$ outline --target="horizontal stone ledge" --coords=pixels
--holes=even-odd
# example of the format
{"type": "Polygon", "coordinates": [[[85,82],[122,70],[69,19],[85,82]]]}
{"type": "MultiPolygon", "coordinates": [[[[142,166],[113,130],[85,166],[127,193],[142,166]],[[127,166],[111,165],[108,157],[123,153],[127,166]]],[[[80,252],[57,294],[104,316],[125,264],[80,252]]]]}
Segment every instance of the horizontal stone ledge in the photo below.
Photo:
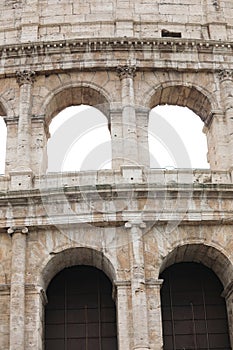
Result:
{"type": "MultiPolygon", "coordinates": [[[[54,60],[51,54],[49,61],[42,64],[38,60],[38,56],[34,56],[35,60],[32,58],[29,64],[23,65],[26,70],[32,69],[36,72],[37,76],[44,75],[48,76],[51,74],[63,74],[75,72],[89,72],[93,71],[110,72],[110,71],[115,72],[118,65],[124,65],[129,58],[129,54],[126,49],[125,52],[121,51],[121,58],[109,58],[109,52],[106,51],[106,56],[103,50],[98,58],[94,57],[95,55],[87,60],[84,53],[83,57],[75,57],[70,54],[69,60],[64,61],[64,55],[62,52],[58,60],[58,53],[54,53],[54,60]]],[[[233,70],[233,64],[232,59],[233,50],[225,57],[222,52],[220,57],[224,56],[226,61],[222,62],[218,53],[212,57],[207,61],[198,55],[192,58],[190,52],[187,52],[187,58],[184,51],[181,56],[170,57],[173,53],[168,52],[170,58],[168,59],[163,55],[155,59],[153,54],[149,59],[147,54],[144,58],[140,52],[139,57],[135,54],[138,66],[137,72],[144,71],[152,72],[157,71],[164,71],[164,65],[166,60],[166,71],[175,72],[205,73],[218,74],[220,70],[225,69],[233,70]]],[[[5,64],[0,67],[0,79],[9,78],[15,78],[15,70],[20,69],[22,66],[21,61],[23,56],[14,57],[14,65],[12,65],[12,57],[9,57],[9,63],[7,57],[2,57],[0,52],[0,63],[2,58],[5,64]]]]}
{"type": "Polygon", "coordinates": [[[27,42],[18,44],[2,45],[0,47],[0,52],[15,55],[23,53],[30,55],[36,50],[39,52],[42,50],[50,50],[79,49],[86,52],[87,46],[92,51],[101,51],[105,48],[109,49],[109,47],[118,49],[124,47],[134,49],[150,49],[150,47],[167,46],[175,46],[179,47],[184,46],[187,48],[191,48],[196,47],[200,49],[212,49],[210,48],[224,49],[228,50],[233,48],[233,41],[224,41],[200,39],[184,38],[151,38],[121,37],[110,37],[108,38],[84,38],[63,40],[31,42],[27,42]]]}
{"type": "MultiPolygon", "coordinates": [[[[132,219],[132,215],[125,216],[121,218],[117,218],[114,220],[110,218],[108,220],[108,215],[104,214],[104,218],[94,219],[89,213],[85,216],[77,215],[76,214],[64,216],[58,215],[54,216],[52,215],[47,218],[41,217],[41,216],[33,218],[29,217],[23,217],[15,221],[21,221],[19,222],[27,221],[31,223],[27,225],[28,231],[28,235],[39,229],[44,231],[54,229],[72,233],[79,232],[79,229],[88,230],[99,228],[105,229],[114,228],[119,228],[124,231],[126,235],[130,234],[130,230],[125,228],[125,223],[132,219]]],[[[142,218],[145,225],[141,232],[149,232],[152,228],[157,226],[160,227],[171,225],[175,227],[186,225],[194,226],[203,225],[215,226],[224,225],[233,225],[233,213],[224,216],[224,213],[220,212],[209,213],[200,211],[198,212],[183,212],[179,213],[165,211],[167,212],[155,212],[154,215],[149,215],[145,212],[142,218]]],[[[0,234],[7,234],[8,227],[4,221],[5,220],[0,220],[0,234]]],[[[137,216],[142,213],[140,211],[137,216]]]]}

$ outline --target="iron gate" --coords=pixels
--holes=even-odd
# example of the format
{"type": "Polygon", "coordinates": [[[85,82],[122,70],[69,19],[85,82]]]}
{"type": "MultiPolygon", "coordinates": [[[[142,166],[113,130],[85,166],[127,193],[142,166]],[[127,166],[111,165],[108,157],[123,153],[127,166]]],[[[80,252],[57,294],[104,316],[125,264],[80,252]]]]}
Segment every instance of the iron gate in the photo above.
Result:
{"type": "Polygon", "coordinates": [[[116,321],[116,313],[114,301],[112,299],[112,285],[103,272],[93,267],[85,266],[74,266],[76,267],[67,268],[60,272],[52,281],[49,286],[47,291],[48,301],[45,312],[45,350],[117,350],[116,321]]]}

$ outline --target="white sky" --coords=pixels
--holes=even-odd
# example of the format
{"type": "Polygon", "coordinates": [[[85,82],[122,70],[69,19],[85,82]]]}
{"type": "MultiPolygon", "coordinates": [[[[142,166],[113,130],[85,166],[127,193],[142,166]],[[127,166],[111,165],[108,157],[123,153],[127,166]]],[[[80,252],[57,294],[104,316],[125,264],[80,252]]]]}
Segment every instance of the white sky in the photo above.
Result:
{"type": "MultiPolygon", "coordinates": [[[[76,107],[70,107],[60,113],[51,121],[50,128],[51,137],[48,143],[48,150],[49,164],[48,171],[91,170],[111,167],[111,143],[110,134],[107,127],[107,121],[101,112],[93,108],[85,106],[80,106],[76,107]]],[[[149,134],[149,139],[151,164],[151,168],[209,168],[206,158],[207,151],[206,138],[202,131],[203,123],[200,118],[187,108],[174,106],[158,106],[150,113],[149,134]]],[[[3,119],[4,118],[0,118],[0,174],[4,173],[5,144],[6,140],[6,130],[3,119]]]]}

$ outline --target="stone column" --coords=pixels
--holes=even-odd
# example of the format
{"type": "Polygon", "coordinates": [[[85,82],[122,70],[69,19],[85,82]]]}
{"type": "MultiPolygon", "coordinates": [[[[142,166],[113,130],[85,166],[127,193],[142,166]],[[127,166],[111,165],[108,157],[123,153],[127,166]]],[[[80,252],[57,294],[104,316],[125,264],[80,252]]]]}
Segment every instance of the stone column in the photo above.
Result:
{"type": "Polygon", "coordinates": [[[14,169],[10,171],[11,183],[10,182],[11,189],[15,190],[20,189],[22,190],[30,188],[32,184],[33,175],[32,174],[30,157],[31,155],[31,118],[32,96],[31,92],[33,83],[35,78],[35,71],[24,71],[16,73],[16,77],[20,88],[20,98],[18,130],[17,143],[17,160],[16,165],[14,169]]]}
{"type": "Polygon", "coordinates": [[[227,126],[224,114],[220,111],[213,111],[209,123],[204,126],[203,131],[206,135],[207,139],[208,150],[207,159],[210,165],[211,171],[220,171],[229,170],[230,167],[229,162],[228,147],[228,143],[227,126]]]}
{"type": "Polygon", "coordinates": [[[226,124],[225,128],[227,129],[227,136],[226,134],[228,144],[228,148],[227,152],[228,156],[228,163],[229,167],[233,168],[233,113],[233,97],[232,93],[233,89],[233,70],[223,70],[219,72],[220,87],[221,97],[222,100],[225,113],[226,124]]]}
{"type": "Polygon", "coordinates": [[[162,323],[161,304],[161,294],[160,292],[163,281],[164,280],[148,280],[147,282],[146,280],[147,291],[148,307],[149,321],[150,319],[149,327],[149,331],[151,344],[151,348],[154,349],[162,349],[163,345],[162,323]]]}
{"type": "Polygon", "coordinates": [[[132,304],[133,333],[134,339],[134,343],[133,350],[145,350],[150,349],[149,344],[148,319],[148,315],[147,300],[145,280],[144,261],[144,246],[143,242],[142,229],[146,227],[145,223],[138,221],[130,221],[125,224],[125,228],[130,229],[130,251],[131,273],[131,282],[132,304]]]}
{"type": "Polygon", "coordinates": [[[14,168],[17,163],[17,135],[18,119],[20,118],[14,117],[4,117],[5,122],[7,127],[7,132],[6,149],[5,170],[5,174],[8,175],[10,171],[14,168]]]}
{"type": "Polygon", "coordinates": [[[115,170],[120,169],[120,166],[124,163],[123,154],[124,144],[123,146],[123,141],[122,118],[122,111],[120,107],[118,105],[118,108],[112,108],[110,112],[111,126],[111,131],[112,151],[112,169],[115,170]]]}
{"type": "Polygon", "coordinates": [[[42,175],[46,173],[48,163],[47,154],[47,141],[50,137],[48,129],[46,125],[44,116],[33,116],[31,122],[32,120],[32,128],[31,133],[32,137],[31,150],[31,167],[34,174],[42,174],[42,175]]]}
{"type": "Polygon", "coordinates": [[[116,291],[116,303],[117,315],[118,337],[118,346],[119,350],[130,350],[130,332],[129,328],[130,322],[130,314],[128,305],[128,301],[130,293],[131,283],[128,281],[115,281],[116,291]]]}
{"type": "Polygon", "coordinates": [[[146,108],[141,107],[137,107],[136,110],[136,116],[138,144],[138,151],[139,163],[144,166],[146,167],[150,167],[150,158],[149,145],[149,141],[148,136],[149,138],[149,128],[148,130],[149,122],[149,116],[150,110],[146,108]]]}
{"type": "Polygon", "coordinates": [[[31,124],[31,114],[32,96],[31,92],[33,83],[35,78],[35,72],[31,71],[16,72],[17,81],[19,85],[20,89],[20,101],[19,112],[18,135],[17,158],[18,159],[17,168],[21,169],[22,167],[26,169],[30,169],[30,150],[31,144],[30,146],[31,124]]]}
{"type": "Polygon", "coordinates": [[[9,350],[24,350],[25,348],[25,285],[26,251],[26,234],[28,233],[28,229],[25,227],[17,227],[15,228],[9,228],[8,231],[12,238],[12,249],[11,272],[10,309],[10,346],[9,350]]]}
{"type": "Polygon", "coordinates": [[[25,323],[25,348],[28,350],[43,350],[44,338],[44,310],[47,303],[47,299],[46,294],[44,290],[41,286],[33,285],[26,285],[25,292],[26,290],[25,305],[25,313],[30,315],[30,316],[25,323]]]}
{"type": "Polygon", "coordinates": [[[122,91],[121,90],[122,106],[122,126],[123,148],[123,153],[121,156],[123,164],[128,165],[138,165],[139,163],[138,153],[137,138],[137,134],[136,115],[135,110],[134,87],[134,78],[136,74],[136,66],[117,66],[117,72],[119,77],[121,81],[121,85],[122,91]]]}

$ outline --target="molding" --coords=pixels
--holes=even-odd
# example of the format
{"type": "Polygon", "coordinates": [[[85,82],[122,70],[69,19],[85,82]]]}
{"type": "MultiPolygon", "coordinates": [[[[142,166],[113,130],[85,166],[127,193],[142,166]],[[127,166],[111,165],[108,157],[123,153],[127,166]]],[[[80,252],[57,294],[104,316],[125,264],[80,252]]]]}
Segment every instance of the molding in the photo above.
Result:
{"type": "MultiPolygon", "coordinates": [[[[81,69],[92,70],[106,70],[106,60],[108,60],[107,70],[115,71],[118,66],[127,66],[129,61],[128,52],[134,52],[135,60],[137,66],[137,70],[151,69],[155,69],[155,63],[153,57],[149,60],[140,56],[137,57],[137,52],[165,52],[177,54],[177,52],[198,54],[203,52],[211,55],[220,54],[229,56],[229,61],[226,60],[226,67],[230,67],[233,48],[233,41],[224,41],[181,38],[144,38],[140,39],[136,38],[116,38],[93,38],[76,39],[41,42],[37,41],[35,42],[5,45],[0,45],[0,56],[4,61],[4,69],[1,74],[2,78],[15,76],[15,72],[12,67],[22,67],[22,58],[25,58],[25,62],[29,62],[26,58],[30,56],[30,62],[25,65],[25,70],[38,72],[38,74],[49,74],[50,71],[54,73],[60,73],[66,71],[81,69]],[[88,63],[85,59],[86,52],[95,54],[97,52],[101,52],[101,61],[94,59],[97,63],[93,65],[93,59],[88,63]],[[38,57],[43,57],[56,55],[56,60],[50,59],[49,63],[39,63],[38,57]],[[113,52],[123,53],[109,61],[109,49],[113,52]],[[64,61],[64,56],[70,56],[70,59],[64,61]],[[85,65],[80,65],[80,61],[85,61],[85,65]],[[73,68],[69,68],[71,59],[73,68]],[[66,69],[65,61],[69,62],[66,69]],[[146,64],[140,64],[144,59],[146,64]],[[12,60],[14,61],[14,65],[12,66],[12,60]]],[[[223,62],[218,60],[218,58],[213,57],[209,64],[196,65],[188,66],[181,59],[182,65],[178,66],[174,64],[167,68],[172,70],[187,71],[219,71],[222,67],[223,62]]],[[[156,69],[163,69],[163,67],[158,64],[156,69]]],[[[160,57],[159,61],[164,61],[160,57]]]]}
{"type": "Polygon", "coordinates": [[[115,280],[114,282],[114,286],[116,286],[118,290],[118,288],[129,288],[131,285],[131,281],[127,280],[126,281],[122,280],[115,280]]]}

